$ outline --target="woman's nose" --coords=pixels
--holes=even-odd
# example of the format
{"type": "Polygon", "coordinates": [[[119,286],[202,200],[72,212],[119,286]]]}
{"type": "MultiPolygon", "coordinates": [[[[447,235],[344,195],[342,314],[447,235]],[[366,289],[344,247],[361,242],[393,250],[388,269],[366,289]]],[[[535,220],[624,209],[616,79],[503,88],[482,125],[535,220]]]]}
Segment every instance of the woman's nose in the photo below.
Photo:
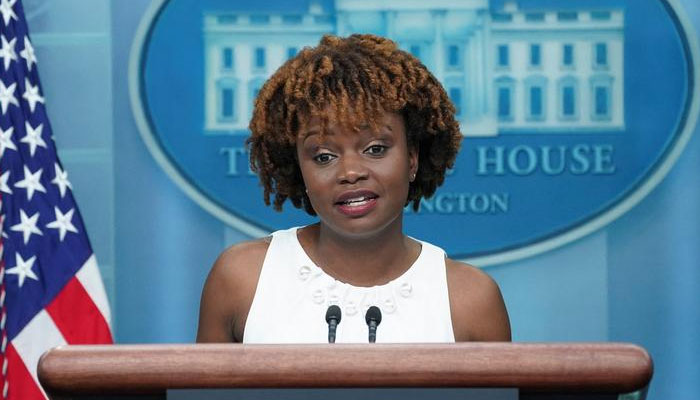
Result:
{"type": "Polygon", "coordinates": [[[338,183],[352,184],[358,182],[356,181],[367,179],[368,175],[368,170],[362,161],[361,155],[346,155],[341,157],[339,164],[339,167],[337,179],[338,183]]]}

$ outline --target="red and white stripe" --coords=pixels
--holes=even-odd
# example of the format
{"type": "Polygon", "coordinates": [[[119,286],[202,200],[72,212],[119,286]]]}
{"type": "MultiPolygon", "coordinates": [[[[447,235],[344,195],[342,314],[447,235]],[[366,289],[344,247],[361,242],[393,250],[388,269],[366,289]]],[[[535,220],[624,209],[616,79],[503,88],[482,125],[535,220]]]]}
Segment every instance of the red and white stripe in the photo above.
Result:
{"type": "MultiPolygon", "coordinates": [[[[0,215],[0,361],[1,359],[0,368],[1,381],[0,390],[0,398],[3,400],[7,399],[9,390],[8,367],[9,363],[7,355],[7,350],[8,340],[6,328],[7,315],[5,302],[6,298],[5,282],[4,241],[4,215],[0,215]]],[[[2,207],[2,196],[0,192],[0,210],[2,207]]]]}
{"type": "Polygon", "coordinates": [[[93,254],[46,308],[36,315],[9,344],[6,354],[9,363],[8,380],[12,382],[7,399],[12,400],[22,400],[45,399],[46,395],[39,384],[37,376],[37,367],[39,359],[44,352],[54,347],[67,344],[103,344],[112,343],[112,336],[110,330],[110,313],[104,288],[94,255],[93,254]]]}

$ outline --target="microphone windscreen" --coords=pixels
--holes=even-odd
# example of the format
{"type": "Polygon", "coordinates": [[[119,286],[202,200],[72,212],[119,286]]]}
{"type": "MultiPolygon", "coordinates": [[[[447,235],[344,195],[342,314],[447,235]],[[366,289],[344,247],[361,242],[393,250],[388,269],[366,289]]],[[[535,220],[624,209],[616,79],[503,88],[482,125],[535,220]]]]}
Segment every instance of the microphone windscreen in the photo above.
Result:
{"type": "Polygon", "coordinates": [[[329,323],[332,319],[336,319],[336,323],[339,323],[341,319],[341,310],[339,306],[335,305],[332,305],[328,307],[326,315],[326,322],[329,323]]]}
{"type": "Polygon", "coordinates": [[[365,316],[366,323],[369,325],[371,321],[375,321],[376,325],[379,325],[381,321],[382,317],[380,309],[376,306],[370,306],[365,316]]]}

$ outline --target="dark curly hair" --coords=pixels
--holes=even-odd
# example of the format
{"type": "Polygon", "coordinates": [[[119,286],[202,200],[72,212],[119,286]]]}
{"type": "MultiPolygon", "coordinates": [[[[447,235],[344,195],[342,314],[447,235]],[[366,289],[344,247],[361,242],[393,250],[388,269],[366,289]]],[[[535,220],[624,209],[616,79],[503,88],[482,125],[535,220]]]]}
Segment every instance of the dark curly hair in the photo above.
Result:
{"type": "Polygon", "coordinates": [[[270,197],[274,193],[274,208],[280,211],[285,200],[289,199],[295,207],[304,209],[309,214],[316,215],[307,196],[297,157],[296,143],[299,127],[305,125],[313,115],[321,118],[321,133],[327,129],[329,111],[339,122],[349,128],[367,124],[375,129],[383,112],[396,112],[404,117],[408,146],[418,150],[418,170],[414,181],[410,184],[406,204],[413,203],[414,210],[418,209],[421,198],[432,196],[438,186],[443,183],[446,171],[453,166],[462,138],[455,116],[455,109],[441,84],[416,57],[399,49],[393,41],[382,37],[366,34],[355,34],[345,38],[325,34],[317,47],[305,48],[281,66],[263,85],[255,102],[253,116],[249,126],[252,134],[246,142],[249,148],[251,169],[258,174],[263,187],[265,204],[270,205],[270,197]]]}

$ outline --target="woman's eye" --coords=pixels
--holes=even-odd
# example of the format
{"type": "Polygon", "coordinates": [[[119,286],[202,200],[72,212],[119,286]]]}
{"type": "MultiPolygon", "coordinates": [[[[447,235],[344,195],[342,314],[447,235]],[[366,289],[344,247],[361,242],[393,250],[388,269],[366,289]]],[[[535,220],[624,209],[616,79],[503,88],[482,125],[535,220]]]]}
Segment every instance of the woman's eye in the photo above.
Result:
{"type": "Polygon", "coordinates": [[[372,145],[366,149],[366,153],[367,153],[371,155],[381,155],[386,151],[387,147],[382,145],[372,145]]]}
{"type": "Polygon", "coordinates": [[[314,161],[320,164],[325,164],[329,162],[333,159],[334,156],[328,153],[322,153],[313,157],[314,161]]]}

